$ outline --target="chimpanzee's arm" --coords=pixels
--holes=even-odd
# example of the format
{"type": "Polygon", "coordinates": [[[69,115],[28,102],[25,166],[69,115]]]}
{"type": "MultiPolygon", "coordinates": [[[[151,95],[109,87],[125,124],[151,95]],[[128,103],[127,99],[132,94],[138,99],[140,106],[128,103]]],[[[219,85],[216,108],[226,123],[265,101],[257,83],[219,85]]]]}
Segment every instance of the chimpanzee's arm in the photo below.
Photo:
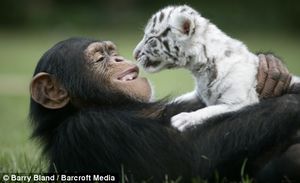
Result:
{"type": "Polygon", "coordinates": [[[254,168],[254,164],[259,158],[263,157],[264,153],[271,151],[273,155],[276,151],[283,151],[287,146],[290,139],[300,127],[300,95],[286,95],[281,97],[262,101],[261,103],[248,107],[236,112],[226,114],[209,119],[205,124],[197,126],[187,129],[184,133],[190,141],[196,147],[195,154],[195,161],[198,161],[199,166],[197,171],[202,173],[202,177],[211,178],[216,168],[221,176],[226,176],[234,179],[239,178],[239,173],[241,169],[243,162],[248,158],[247,166],[252,172],[254,168]]]}

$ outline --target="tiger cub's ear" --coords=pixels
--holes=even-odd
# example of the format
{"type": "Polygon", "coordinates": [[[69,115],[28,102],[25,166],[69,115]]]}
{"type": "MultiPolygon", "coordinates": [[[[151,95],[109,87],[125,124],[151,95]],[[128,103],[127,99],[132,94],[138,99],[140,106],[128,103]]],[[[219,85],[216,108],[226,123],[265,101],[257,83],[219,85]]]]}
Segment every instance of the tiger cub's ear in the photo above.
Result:
{"type": "Polygon", "coordinates": [[[189,36],[194,33],[193,32],[195,28],[195,24],[193,18],[193,17],[183,14],[178,14],[180,15],[176,15],[172,18],[170,23],[172,28],[176,29],[178,31],[185,36],[189,36]]]}

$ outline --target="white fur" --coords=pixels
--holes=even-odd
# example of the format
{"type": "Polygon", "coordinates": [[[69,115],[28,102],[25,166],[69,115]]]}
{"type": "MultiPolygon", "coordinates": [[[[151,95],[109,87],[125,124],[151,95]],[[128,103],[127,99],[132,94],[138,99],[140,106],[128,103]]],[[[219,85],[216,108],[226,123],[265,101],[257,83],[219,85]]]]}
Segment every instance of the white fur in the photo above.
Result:
{"type": "MultiPolygon", "coordinates": [[[[248,50],[245,45],[240,42],[229,37],[220,31],[217,27],[210,23],[205,34],[194,36],[194,42],[198,42],[199,44],[193,44],[192,47],[187,49],[195,51],[191,55],[202,55],[200,43],[202,44],[206,46],[207,57],[211,58],[215,58],[215,62],[217,69],[217,76],[210,88],[211,92],[209,96],[207,85],[209,81],[208,77],[209,73],[206,71],[200,72],[194,71],[194,65],[200,60],[196,58],[195,62],[187,66],[187,69],[191,70],[196,80],[196,88],[194,93],[196,97],[200,96],[203,101],[208,107],[189,113],[182,113],[177,115],[172,118],[172,124],[180,130],[184,130],[188,126],[199,124],[205,121],[206,119],[219,114],[232,111],[237,110],[247,105],[257,103],[259,99],[255,89],[257,83],[256,78],[258,63],[258,57],[250,52],[248,50]],[[224,56],[225,51],[230,51],[231,55],[228,57],[224,56]],[[221,94],[223,95],[219,98],[217,97],[221,94]],[[196,37],[200,37],[199,41],[196,37]]],[[[202,26],[204,25],[197,25],[198,22],[196,18],[196,26],[202,26]]]]}
{"type": "MultiPolygon", "coordinates": [[[[213,116],[228,112],[237,110],[245,106],[259,102],[258,95],[256,91],[257,82],[256,78],[259,60],[257,56],[250,52],[246,46],[241,42],[228,36],[214,25],[191,8],[187,6],[180,6],[176,7],[168,7],[155,14],[149,22],[145,30],[145,34],[143,39],[136,48],[134,52],[149,52],[152,48],[147,43],[147,39],[160,35],[167,27],[172,28],[167,39],[171,48],[176,44],[180,50],[177,55],[178,60],[171,59],[162,53],[158,56],[150,56],[146,54],[150,60],[160,60],[161,64],[150,69],[144,66],[147,71],[154,72],[164,69],[166,64],[173,64],[179,67],[184,67],[192,72],[196,81],[196,85],[195,90],[176,99],[176,101],[180,101],[195,100],[199,97],[208,107],[189,113],[181,113],[171,118],[172,125],[183,131],[186,127],[202,123],[207,119],[213,116]],[[169,14],[172,10],[172,15],[160,23],[152,24],[153,17],[159,17],[159,13],[163,12],[169,14]],[[190,31],[187,35],[183,33],[182,26],[185,21],[190,22],[190,30],[194,30],[194,32],[190,31]],[[187,11],[182,11],[184,7],[187,11]]],[[[138,59],[142,62],[145,61],[145,55],[138,59]]],[[[170,49],[170,54],[175,55],[175,50],[170,49]]]]}

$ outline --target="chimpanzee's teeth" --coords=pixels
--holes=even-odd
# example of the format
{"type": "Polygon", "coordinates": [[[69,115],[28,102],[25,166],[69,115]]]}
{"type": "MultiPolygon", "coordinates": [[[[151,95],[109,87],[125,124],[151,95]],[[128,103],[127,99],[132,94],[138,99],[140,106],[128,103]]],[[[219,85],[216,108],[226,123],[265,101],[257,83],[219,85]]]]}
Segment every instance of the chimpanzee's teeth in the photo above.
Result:
{"type": "Polygon", "coordinates": [[[137,72],[134,72],[130,73],[126,75],[122,78],[120,79],[123,81],[130,81],[136,78],[137,76],[137,72]]]}

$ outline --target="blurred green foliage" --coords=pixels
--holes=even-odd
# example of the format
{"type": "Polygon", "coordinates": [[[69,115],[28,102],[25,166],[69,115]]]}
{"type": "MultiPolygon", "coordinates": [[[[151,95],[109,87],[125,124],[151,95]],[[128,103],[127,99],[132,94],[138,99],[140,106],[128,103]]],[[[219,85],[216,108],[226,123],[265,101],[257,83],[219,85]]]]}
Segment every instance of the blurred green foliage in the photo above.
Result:
{"type": "MultiPolygon", "coordinates": [[[[143,1],[133,0],[92,0],[86,1],[72,0],[2,0],[0,8],[0,148],[0,172],[12,172],[17,171],[21,172],[38,171],[44,170],[45,165],[39,158],[39,151],[35,143],[30,140],[30,126],[27,117],[29,101],[29,90],[28,86],[36,63],[44,52],[57,42],[73,36],[89,37],[102,40],[111,40],[117,44],[121,54],[132,60],[132,51],[143,34],[142,30],[151,14],[166,5],[173,4],[187,4],[191,5],[230,35],[245,42],[252,51],[272,51],[281,57],[286,63],[290,71],[296,74],[300,74],[300,44],[300,37],[298,33],[300,26],[299,20],[300,14],[300,7],[298,1],[289,0],[285,1],[217,1],[213,0],[207,1],[202,0],[170,1],[148,0],[143,1]]],[[[172,70],[149,75],[144,73],[152,82],[158,99],[169,94],[174,96],[193,90],[193,79],[186,70],[172,70]]]]}
{"type": "Polygon", "coordinates": [[[105,28],[116,24],[120,25],[117,29],[122,29],[126,26],[131,27],[133,24],[135,28],[145,25],[145,21],[152,13],[165,6],[175,4],[187,4],[192,6],[221,27],[228,29],[244,29],[246,30],[255,28],[272,30],[276,29],[293,30],[299,30],[300,26],[300,2],[296,0],[232,0],[228,1],[220,0],[167,0],[163,1],[159,0],[2,0],[0,8],[0,26],[17,28],[22,27],[30,27],[41,28],[46,27],[50,28],[57,27],[96,27],[105,28]]]}

